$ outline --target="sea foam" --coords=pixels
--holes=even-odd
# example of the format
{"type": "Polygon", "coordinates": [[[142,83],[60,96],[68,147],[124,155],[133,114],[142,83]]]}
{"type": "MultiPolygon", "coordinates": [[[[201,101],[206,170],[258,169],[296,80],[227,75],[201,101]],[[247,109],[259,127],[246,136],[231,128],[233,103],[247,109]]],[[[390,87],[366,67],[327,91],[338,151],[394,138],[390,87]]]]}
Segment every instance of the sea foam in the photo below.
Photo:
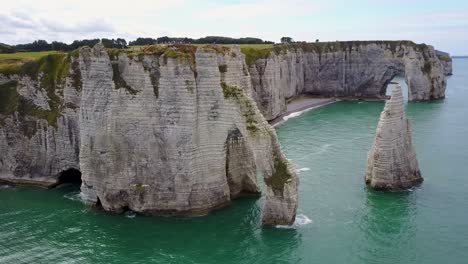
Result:
{"type": "Polygon", "coordinates": [[[296,217],[295,221],[292,226],[281,225],[277,225],[276,228],[287,229],[294,229],[299,228],[306,225],[313,223],[313,222],[310,218],[303,214],[298,214],[296,217]]]}

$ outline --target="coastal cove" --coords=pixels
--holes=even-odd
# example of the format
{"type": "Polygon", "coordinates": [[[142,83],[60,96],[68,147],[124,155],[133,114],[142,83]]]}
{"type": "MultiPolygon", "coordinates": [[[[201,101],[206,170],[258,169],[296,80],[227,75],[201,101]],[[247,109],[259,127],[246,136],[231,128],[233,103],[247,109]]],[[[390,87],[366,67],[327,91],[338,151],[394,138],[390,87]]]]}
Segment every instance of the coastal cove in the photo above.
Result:
{"type": "Polygon", "coordinates": [[[0,186],[0,263],[244,263],[430,263],[465,263],[468,258],[468,210],[466,206],[468,181],[464,165],[468,159],[468,109],[465,104],[468,97],[468,59],[453,59],[454,75],[448,78],[446,99],[431,102],[407,103],[406,111],[413,124],[413,138],[424,182],[421,186],[404,193],[382,193],[372,191],[365,187],[364,180],[367,152],[371,146],[380,112],[384,107],[384,102],[344,101],[336,102],[302,114],[277,127],[278,138],[286,155],[297,169],[300,181],[298,217],[293,227],[260,227],[263,198],[244,198],[233,201],[231,205],[207,216],[195,218],[177,218],[147,217],[130,213],[116,215],[94,209],[80,202],[78,186],[71,185],[51,190],[27,187],[0,186]]]}

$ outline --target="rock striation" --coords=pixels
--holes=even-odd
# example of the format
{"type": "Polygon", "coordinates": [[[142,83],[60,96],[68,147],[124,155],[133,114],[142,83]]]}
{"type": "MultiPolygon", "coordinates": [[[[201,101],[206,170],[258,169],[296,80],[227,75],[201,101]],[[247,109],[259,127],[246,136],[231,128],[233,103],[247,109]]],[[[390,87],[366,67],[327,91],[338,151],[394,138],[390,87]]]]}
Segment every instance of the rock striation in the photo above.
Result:
{"type": "Polygon", "coordinates": [[[393,91],[391,97],[386,103],[384,110],[381,114],[377,129],[374,143],[368,154],[367,168],[365,178],[366,184],[373,189],[385,191],[400,191],[405,190],[419,184],[423,181],[421,175],[412,140],[412,130],[410,121],[406,117],[404,107],[404,101],[400,86],[397,86],[393,91]]]}
{"type": "Polygon", "coordinates": [[[267,225],[292,224],[295,218],[298,200],[297,193],[298,179],[291,165],[282,153],[275,131],[260,113],[253,98],[250,77],[239,47],[228,49],[217,47],[196,48],[192,47],[154,47],[138,54],[106,49],[99,44],[92,48],[82,48],[79,53],[61,57],[52,54],[34,65],[28,65],[17,72],[0,75],[0,92],[7,97],[0,110],[0,180],[13,183],[38,184],[48,186],[56,184],[61,174],[70,169],[79,169],[82,174],[81,194],[88,203],[102,206],[106,211],[119,212],[129,209],[143,214],[170,216],[198,216],[224,206],[237,197],[245,195],[260,195],[260,189],[256,175],[262,175],[266,186],[262,222],[267,225]],[[38,70],[30,72],[26,70],[34,66],[38,70]]]}
{"type": "Polygon", "coordinates": [[[121,212],[128,209],[148,215],[183,216],[203,215],[228,203],[239,196],[261,194],[258,177],[263,177],[265,199],[262,222],[269,225],[290,224],[294,222],[298,201],[298,179],[291,165],[283,154],[274,130],[267,122],[286,110],[286,100],[305,93],[332,97],[384,98],[386,85],[396,75],[405,73],[412,101],[444,98],[446,82],[444,73],[450,72],[449,57],[441,53],[436,54],[432,47],[408,42],[375,42],[343,42],[282,45],[263,50],[256,50],[211,46],[200,48],[188,45],[174,46],[151,46],[139,51],[106,50],[100,43],[92,48],[86,47],[68,54],[52,54],[33,62],[0,70],[0,181],[21,184],[34,184],[50,187],[60,182],[61,177],[71,170],[80,170],[82,180],[81,191],[87,203],[99,205],[108,211],[121,212]]]}
{"type": "Polygon", "coordinates": [[[453,71],[452,60],[449,53],[444,52],[436,50],[436,54],[443,66],[444,70],[444,74],[447,76],[453,75],[453,71]]]}
{"type": "Polygon", "coordinates": [[[354,41],[347,42],[311,43],[276,46],[261,52],[250,49],[244,49],[247,59],[254,92],[254,96],[259,108],[267,120],[272,120],[282,114],[286,109],[287,100],[303,94],[307,94],[325,97],[384,99],[387,85],[395,76],[404,75],[409,88],[409,101],[418,101],[445,98],[446,80],[446,75],[451,72],[451,57],[446,53],[436,52],[433,47],[423,44],[416,44],[410,41],[354,41]]]}

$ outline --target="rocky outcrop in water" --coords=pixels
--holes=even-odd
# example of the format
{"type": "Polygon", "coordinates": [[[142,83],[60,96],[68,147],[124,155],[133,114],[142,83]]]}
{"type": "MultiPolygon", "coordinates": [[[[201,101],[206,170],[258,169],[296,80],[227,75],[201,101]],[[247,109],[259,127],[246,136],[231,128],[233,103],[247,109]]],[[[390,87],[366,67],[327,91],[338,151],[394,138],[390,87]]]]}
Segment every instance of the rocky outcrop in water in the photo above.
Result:
{"type": "Polygon", "coordinates": [[[0,180],[16,183],[33,183],[48,185],[56,183],[62,172],[74,167],[82,172],[82,195],[88,203],[101,205],[106,211],[121,212],[128,209],[144,214],[172,216],[179,215],[185,216],[204,215],[210,211],[224,206],[238,196],[260,194],[257,172],[263,176],[266,187],[262,221],[265,224],[290,224],[294,222],[297,206],[297,177],[289,162],[282,153],[275,132],[260,113],[251,97],[251,85],[243,54],[238,49],[179,47],[159,47],[136,54],[112,50],[106,51],[100,44],[93,48],[84,48],[77,54],[48,56],[34,65],[27,65],[16,73],[3,74],[0,84],[2,93],[9,98],[2,106],[0,120],[0,180]],[[38,71],[26,72],[32,66],[38,71]]]}
{"type": "Polygon", "coordinates": [[[267,120],[272,120],[282,114],[286,109],[286,101],[302,94],[308,94],[325,97],[384,99],[387,85],[395,76],[404,75],[409,88],[409,101],[418,101],[445,98],[446,80],[445,75],[451,73],[451,59],[447,54],[437,53],[432,46],[405,41],[368,41],[366,42],[339,42],[296,44],[288,46],[277,46],[271,49],[260,52],[252,49],[245,49],[254,91],[254,97],[267,120]]]}
{"type": "Polygon", "coordinates": [[[384,110],[381,114],[377,129],[374,143],[368,154],[368,160],[365,178],[366,184],[372,188],[377,190],[388,191],[398,191],[405,190],[419,184],[423,181],[416,156],[416,153],[413,145],[411,123],[406,117],[404,110],[404,101],[400,86],[398,86],[393,90],[391,98],[386,103],[384,110]]]}
{"type": "Polygon", "coordinates": [[[152,46],[139,51],[105,50],[101,45],[68,54],[53,54],[21,66],[14,66],[0,70],[0,180],[12,183],[51,186],[60,182],[60,177],[70,169],[80,170],[82,174],[82,193],[87,202],[101,205],[105,210],[119,212],[129,209],[149,215],[203,215],[214,209],[223,207],[236,197],[247,195],[258,195],[260,191],[257,174],[261,174],[266,184],[263,224],[291,224],[294,220],[298,202],[297,193],[298,179],[290,164],[281,151],[275,132],[266,122],[284,112],[287,99],[306,93],[324,96],[383,98],[386,85],[396,75],[405,73],[410,89],[410,100],[421,100],[443,98],[446,84],[443,68],[448,69],[448,64],[444,66],[432,47],[408,42],[338,42],[278,46],[264,50],[240,50],[236,47],[229,49],[216,46],[201,48],[190,46],[152,46]]]}

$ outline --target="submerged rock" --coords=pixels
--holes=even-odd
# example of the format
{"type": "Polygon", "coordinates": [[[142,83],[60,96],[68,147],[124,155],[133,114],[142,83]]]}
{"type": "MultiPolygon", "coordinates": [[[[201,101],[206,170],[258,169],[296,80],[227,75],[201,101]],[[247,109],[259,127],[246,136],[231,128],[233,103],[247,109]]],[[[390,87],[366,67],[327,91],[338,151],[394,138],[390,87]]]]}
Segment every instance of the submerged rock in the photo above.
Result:
{"type": "Polygon", "coordinates": [[[388,191],[401,191],[412,187],[419,184],[423,181],[416,156],[416,153],[412,141],[412,131],[411,124],[405,114],[403,96],[399,85],[393,90],[391,98],[386,103],[384,110],[381,114],[377,129],[374,143],[368,154],[368,160],[365,178],[366,184],[372,188],[377,190],[388,191]]]}

